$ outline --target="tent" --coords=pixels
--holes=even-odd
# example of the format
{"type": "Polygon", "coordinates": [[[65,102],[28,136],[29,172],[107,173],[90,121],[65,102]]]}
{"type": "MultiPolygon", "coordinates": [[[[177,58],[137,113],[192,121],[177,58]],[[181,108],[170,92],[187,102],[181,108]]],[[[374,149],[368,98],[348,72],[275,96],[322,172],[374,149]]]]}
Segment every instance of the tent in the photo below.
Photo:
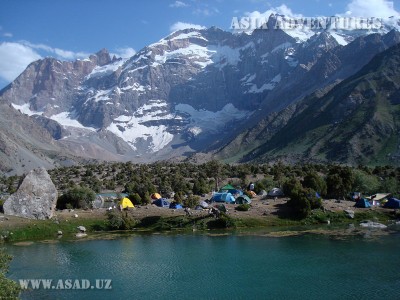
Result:
{"type": "Polygon", "coordinates": [[[237,189],[231,185],[229,184],[226,185],[221,188],[220,187],[219,193],[231,193],[233,195],[237,195],[235,194],[242,195],[243,195],[243,192],[241,190],[237,189]]]}
{"type": "Polygon", "coordinates": [[[220,188],[220,192],[231,190],[235,190],[235,187],[231,186],[233,185],[228,184],[220,188]]]}
{"type": "Polygon", "coordinates": [[[247,196],[251,198],[253,198],[257,196],[257,194],[253,191],[246,191],[247,196]]]}
{"type": "Polygon", "coordinates": [[[384,204],[384,208],[400,208],[400,200],[395,198],[391,198],[384,204]]]}
{"type": "Polygon", "coordinates": [[[242,195],[244,196],[239,196],[236,200],[236,204],[251,204],[252,200],[246,195],[242,195]]]}
{"type": "Polygon", "coordinates": [[[158,193],[153,193],[152,195],[151,193],[151,198],[155,200],[162,198],[160,194],[158,193]]]}
{"type": "Polygon", "coordinates": [[[154,204],[159,207],[164,207],[169,208],[170,205],[169,200],[168,202],[165,198],[161,198],[159,199],[158,199],[154,201],[153,200],[153,204],[154,204]]]}
{"type": "Polygon", "coordinates": [[[211,200],[215,202],[235,203],[235,199],[231,193],[215,193],[212,198],[211,200]]]}
{"type": "Polygon", "coordinates": [[[371,205],[368,200],[369,199],[362,198],[360,199],[356,202],[355,207],[362,208],[370,208],[371,206],[371,205]]]}
{"type": "Polygon", "coordinates": [[[258,194],[258,196],[267,196],[268,194],[268,192],[264,190],[261,190],[258,194]]]}
{"type": "Polygon", "coordinates": [[[271,197],[280,197],[284,196],[284,195],[283,191],[279,188],[273,188],[268,192],[268,196],[271,197]]]}
{"type": "Polygon", "coordinates": [[[119,205],[121,209],[134,208],[134,206],[130,200],[131,199],[129,199],[125,197],[125,198],[122,199],[119,203],[119,205]]]}
{"type": "Polygon", "coordinates": [[[380,206],[382,202],[382,204],[388,202],[386,201],[391,194],[389,193],[378,193],[368,197],[365,198],[371,201],[373,206],[380,206]]]}
{"type": "Polygon", "coordinates": [[[209,206],[207,202],[203,201],[200,201],[199,205],[204,208],[208,208],[208,206],[209,206]]]}
{"type": "Polygon", "coordinates": [[[176,202],[171,202],[169,206],[170,209],[183,209],[183,206],[180,204],[176,202]]]}

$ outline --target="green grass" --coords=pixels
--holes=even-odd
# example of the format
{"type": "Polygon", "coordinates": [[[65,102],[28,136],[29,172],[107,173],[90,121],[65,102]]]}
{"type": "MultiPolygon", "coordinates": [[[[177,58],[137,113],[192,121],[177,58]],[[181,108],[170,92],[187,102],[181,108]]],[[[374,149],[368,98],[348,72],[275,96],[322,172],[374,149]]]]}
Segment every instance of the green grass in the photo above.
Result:
{"type": "MultiPolygon", "coordinates": [[[[324,212],[321,210],[314,210],[308,218],[301,220],[296,220],[269,215],[264,218],[233,218],[229,215],[224,214],[218,219],[209,216],[195,217],[180,216],[172,217],[163,217],[157,216],[144,218],[134,229],[139,231],[150,232],[167,232],[177,230],[185,231],[219,229],[258,228],[298,226],[324,224],[329,220],[332,225],[337,225],[353,223],[358,223],[362,221],[369,220],[385,223],[391,219],[395,218],[392,212],[385,212],[373,210],[367,210],[360,212],[355,212],[355,219],[349,219],[344,212],[324,212]]],[[[6,232],[3,230],[0,234],[9,236],[6,239],[7,242],[30,241],[52,239],[56,239],[59,229],[63,232],[62,238],[70,239],[74,237],[77,232],[77,226],[85,226],[88,233],[101,232],[112,232],[105,219],[82,219],[78,220],[61,221],[59,225],[50,220],[40,221],[6,232]]]]}
{"type": "Polygon", "coordinates": [[[32,224],[10,230],[4,230],[0,232],[3,236],[7,236],[6,241],[12,242],[28,240],[37,240],[52,239],[57,238],[57,231],[63,231],[63,237],[69,238],[74,236],[78,232],[77,229],[78,226],[85,226],[88,232],[103,231],[107,231],[107,225],[105,220],[87,219],[81,219],[77,220],[62,221],[58,224],[51,220],[45,220],[43,221],[39,220],[32,224]]]}

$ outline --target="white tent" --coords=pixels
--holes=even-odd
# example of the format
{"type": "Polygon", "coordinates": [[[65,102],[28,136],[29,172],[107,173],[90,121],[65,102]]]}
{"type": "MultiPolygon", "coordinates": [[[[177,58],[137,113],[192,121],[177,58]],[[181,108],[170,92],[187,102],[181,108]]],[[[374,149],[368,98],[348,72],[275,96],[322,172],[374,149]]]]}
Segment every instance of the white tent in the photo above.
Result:
{"type": "Polygon", "coordinates": [[[273,188],[268,192],[268,196],[273,197],[279,197],[284,196],[284,195],[283,191],[279,188],[273,188]]]}

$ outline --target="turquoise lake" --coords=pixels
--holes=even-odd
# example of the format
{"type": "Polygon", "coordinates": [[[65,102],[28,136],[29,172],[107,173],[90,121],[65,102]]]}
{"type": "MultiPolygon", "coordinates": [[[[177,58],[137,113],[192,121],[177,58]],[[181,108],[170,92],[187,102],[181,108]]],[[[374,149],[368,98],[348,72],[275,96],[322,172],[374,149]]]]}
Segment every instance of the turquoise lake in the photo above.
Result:
{"type": "Polygon", "coordinates": [[[73,242],[45,243],[35,243],[29,246],[6,246],[7,251],[14,256],[8,276],[16,280],[23,279],[51,279],[55,282],[68,279],[88,280],[92,284],[98,279],[112,279],[112,289],[60,290],[42,289],[24,291],[21,299],[238,299],[400,299],[400,233],[395,233],[388,236],[370,237],[347,237],[343,239],[337,239],[326,236],[310,235],[276,238],[254,235],[238,235],[234,234],[214,236],[204,234],[150,235],[131,235],[112,240],[97,240],[73,242]]]}

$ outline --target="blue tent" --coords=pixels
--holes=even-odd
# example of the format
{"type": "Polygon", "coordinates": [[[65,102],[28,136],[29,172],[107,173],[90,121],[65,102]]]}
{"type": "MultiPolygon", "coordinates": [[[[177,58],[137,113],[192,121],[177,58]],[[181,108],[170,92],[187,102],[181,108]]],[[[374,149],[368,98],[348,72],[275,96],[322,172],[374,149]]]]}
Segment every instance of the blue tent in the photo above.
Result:
{"type": "Polygon", "coordinates": [[[371,206],[371,205],[368,200],[369,199],[362,198],[360,199],[356,202],[355,207],[362,208],[370,208],[371,206]]]}
{"type": "Polygon", "coordinates": [[[175,202],[171,202],[173,203],[170,203],[169,208],[172,209],[183,209],[183,206],[180,204],[175,202]]]}
{"type": "Polygon", "coordinates": [[[400,208],[400,200],[395,198],[390,198],[384,205],[385,208],[400,208]]]}
{"type": "Polygon", "coordinates": [[[154,204],[159,207],[165,207],[169,208],[170,205],[169,200],[168,202],[165,198],[161,198],[159,199],[158,199],[154,201],[153,200],[153,204],[154,204]]]}
{"type": "Polygon", "coordinates": [[[232,203],[234,204],[235,203],[235,199],[231,193],[215,193],[212,198],[211,200],[215,202],[219,202],[232,203]]]}

